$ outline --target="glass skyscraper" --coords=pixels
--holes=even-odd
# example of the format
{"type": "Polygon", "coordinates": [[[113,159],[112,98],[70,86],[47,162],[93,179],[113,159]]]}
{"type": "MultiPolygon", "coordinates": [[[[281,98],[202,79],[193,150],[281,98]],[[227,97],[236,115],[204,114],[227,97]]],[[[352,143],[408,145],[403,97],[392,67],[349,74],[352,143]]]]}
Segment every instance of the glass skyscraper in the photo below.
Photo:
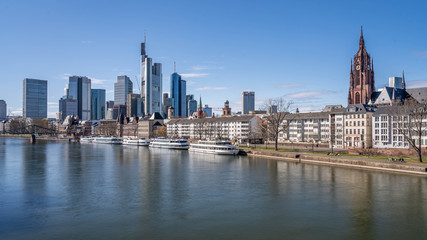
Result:
{"type": "Polygon", "coordinates": [[[92,89],[91,92],[91,120],[96,120],[105,119],[105,115],[106,111],[105,106],[106,108],[106,93],[105,89],[92,89]]]}
{"type": "Polygon", "coordinates": [[[242,91],[242,114],[249,114],[249,111],[254,111],[255,109],[255,92],[242,91]]]}
{"type": "MultiPolygon", "coordinates": [[[[66,90],[66,96],[63,97],[63,100],[70,99],[77,101],[77,115],[80,120],[90,120],[91,116],[91,79],[83,76],[69,76],[69,83],[66,90]]],[[[64,113],[62,113],[63,117],[64,119],[64,113]]],[[[70,104],[73,101],[69,101],[70,104]]],[[[71,112],[68,109],[67,112],[71,112]]]]}
{"type": "Polygon", "coordinates": [[[133,93],[133,84],[129,77],[125,75],[121,76],[117,76],[117,82],[114,83],[114,104],[117,105],[126,105],[127,99],[127,97],[129,93],[133,93]]]}
{"type": "Polygon", "coordinates": [[[181,76],[175,72],[171,75],[170,81],[170,85],[171,89],[170,88],[172,102],[172,106],[174,109],[174,113],[176,117],[187,117],[187,110],[186,89],[186,81],[181,79],[181,76]]]}
{"type": "Polygon", "coordinates": [[[152,63],[152,59],[146,55],[145,46],[145,42],[141,44],[141,85],[142,89],[141,94],[142,101],[144,102],[144,108],[145,114],[152,114],[156,112],[163,114],[162,93],[162,65],[159,63],[152,63]]]}
{"type": "Polygon", "coordinates": [[[23,118],[47,118],[47,81],[45,80],[31,79],[27,78],[23,80],[23,118]]]}
{"type": "Polygon", "coordinates": [[[4,100],[0,100],[0,120],[5,120],[7,117],[7,105],[5,101],[4,100]]]}

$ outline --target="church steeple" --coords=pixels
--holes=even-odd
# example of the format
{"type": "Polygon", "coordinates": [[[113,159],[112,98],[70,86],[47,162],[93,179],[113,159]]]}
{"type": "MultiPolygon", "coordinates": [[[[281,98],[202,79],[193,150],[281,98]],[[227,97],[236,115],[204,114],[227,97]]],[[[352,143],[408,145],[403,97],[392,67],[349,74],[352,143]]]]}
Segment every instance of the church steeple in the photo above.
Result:
{"type": "Polygon", "coordinates": [[[402,73],[402,89],[406,89],[406,84],[405,80],[404,71],[402,73]]]}
{"type": "Polygon", "coordinates": [[[359,49],[363,49],[365,46],[363,34],[363,26],[361,26],[361,33],[359,43],[359,49]]]}

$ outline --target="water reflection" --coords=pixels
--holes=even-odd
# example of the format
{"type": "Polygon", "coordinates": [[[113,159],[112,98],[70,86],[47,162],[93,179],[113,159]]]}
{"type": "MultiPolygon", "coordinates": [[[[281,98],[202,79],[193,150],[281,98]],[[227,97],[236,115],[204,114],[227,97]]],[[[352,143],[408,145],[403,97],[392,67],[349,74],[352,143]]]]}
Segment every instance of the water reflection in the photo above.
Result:
{"type": "Polygon", "coordinates": [[[0,145],[0,173],[6,173],[1,177],[0,214],[0,239],[27,238],[88,238],[92,239],[121,238],[126,234],[126,238],[163,239],[280,239],[287,237],[294,239],[383,239],[420,239],[426,235],[427,213],[427,180],[423,177],[297,163],[246,157],[225,156],[141,147],[86,144],[52,143],[31,145],[15,139],[0,145]]]}

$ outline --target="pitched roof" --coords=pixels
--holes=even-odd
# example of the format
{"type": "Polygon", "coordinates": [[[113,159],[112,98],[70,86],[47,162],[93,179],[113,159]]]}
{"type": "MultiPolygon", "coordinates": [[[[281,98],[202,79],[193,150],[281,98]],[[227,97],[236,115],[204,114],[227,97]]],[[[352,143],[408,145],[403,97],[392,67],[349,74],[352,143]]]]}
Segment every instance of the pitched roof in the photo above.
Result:
{"type": "Polygon", "coordinates": [[[418,101],[418,102],[423,103],[427,102],[427,87],[422,87],[424,88],[416,88],[406,89],[406,92],[412,97],[418,101]]]}

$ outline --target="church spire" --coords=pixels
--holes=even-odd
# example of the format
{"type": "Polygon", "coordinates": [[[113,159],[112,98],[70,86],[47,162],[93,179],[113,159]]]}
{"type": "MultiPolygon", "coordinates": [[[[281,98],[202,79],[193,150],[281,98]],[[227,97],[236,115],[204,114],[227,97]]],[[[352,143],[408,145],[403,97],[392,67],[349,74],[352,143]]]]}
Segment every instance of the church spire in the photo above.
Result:
{"type": "Polygon", "coordinates": [[[404,73],[404,71],[403,69],[402,76],[402,89],[406,89],[406,85],[404,73]]]}
{"type": "Polygon", "coordinates": [[[360,49],[365,47],[365,45],[363,35],[363,26],[361,26],[361,33],[359,43],[359,47],[360,49]]]}

